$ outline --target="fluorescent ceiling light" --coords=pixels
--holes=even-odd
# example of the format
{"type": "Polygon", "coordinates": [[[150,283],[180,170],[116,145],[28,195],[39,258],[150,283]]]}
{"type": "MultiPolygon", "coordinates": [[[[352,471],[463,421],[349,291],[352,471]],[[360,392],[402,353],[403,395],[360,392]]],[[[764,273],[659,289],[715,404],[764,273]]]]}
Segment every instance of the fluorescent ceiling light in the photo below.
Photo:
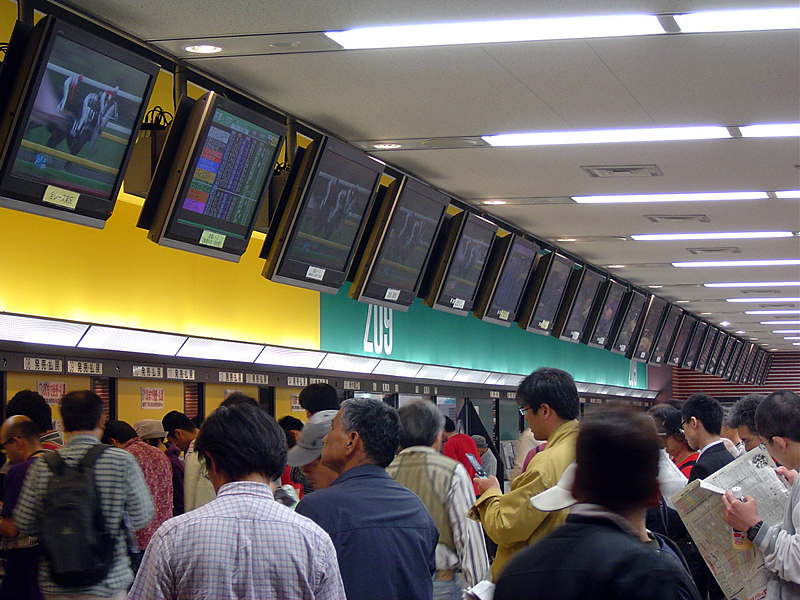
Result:
{"type": "Polygon", "coordinates": [[[88,328],[87,324],[65,322],[18,315],[0,315],[0,339],[7,341],[75,347],[88,328]]]}
{"type": "Polygon", "coordinates": [[[790,231],[772,231],[770,232],[731,232],[709,233],[683,233],[661,234],[637,234],[631,235],[631,238],[637,241],[667,241],[690,240],[714,240],[737,239],[763,239],[793,237],[794,233],[790,231]]]}
{"type": "Polygon", "coordinates": [[[264,349],[255,361],[255,363],[260,364],[305,368],[317,368],[324,358],[326,353],[322,352],[294,349],[269,346],[265,346],[264,349]]]}
{"type": "Polygon", "coordinates": [[[719,11],[707,11],[672,15],[683,33],[695,33],[797,29],[800,25],[800,11],[796,8],[770,8],[768,9],[754,9],[719,11]]]}
{"type": "Polygon", "coordinates": [[[483,140],[492,146],[538,146],[638,142],[703,140],[731,138],[728,128],[717,126],[693,126],[686,127],[631,129],[605,130],[546,132],[512,133],[481,136],[483,140]]]}
{"type": "Polygon", "coordinates": [[[783,124],[764,124],[744,126],[739,127],[742,137],[749,138],[764,138],[787,137],[796,137],[800,136],[800,123],[785,123],[783,124]]]}
{"type": "Polygon", "coordinates": [[[223,360],[245,362],[253,362],[264,348],[264,344],[257,344],[190,337],[178,352],[177,356],[182,357],[216,360],[223,360]]]}
{"type": "Polygon", "coordinates": [[[795,199],[800,198],[800,190],[789,190],[785,191],[776,191],[775,193],[777,198],[782,199],[795,199]]]}
{"type": "Polygon", "coordinates": [[[175,335],[148,331],[92,325],[79,343],[77,347],[105,350],[151,354],[166,356],[174,356],[186,340],[186,336],[175,335]]]}
{"type": "Polygon", "coordinates": [[[322,360],[322,362],[319,366],[320,369],[358,373],[371,373],[381,360],[374,358],[346,355],[330,353],[322,360]]]}
{"type": "Polygon", "coordinates": [[[583,196],[572,196],[573,201],[580,204],[636,203],[671,202],[698,201],[724,201],[747,200],[759,200],[768,198],[767,192],[714,192],[692,193],[650,194],[583,196]]]}
{"type": "Polygon", "coordinates": [[[800,320],[775,320],[771,321],[761,321],[760,324],[765,325],[800,325],[800,320]]]}
{"type": "Polygon", "coordinates": [[[791,334],[800,333],[800,329],[786,329],[784,330],[773,330],[773,333],[778,334],[791,334]]]}
{"type": "Polygon", "coordinates": [[[666,33],[655,15],[609,15],[593,17],[578,17],[483,21],[371,27],[359,28],[342,31],[327,31],[325,35],[346,49],[365,49],[497,43],[544,40],[597,38],[661,34],[666,33]]]}
{"type": "Polygon", "coordinates": [[[800,310],[792,309],[786,310],[759,310],[745,311],[745,314],[752,315],[767,315],[790,314],[800,314],[800,310]]]}
{"type": "Polygon", "coordinates": [[[672,265],[678,268],[690,268],[701,267],[705,268],[724,267],[756,267],[763,266],[767,267],[778,266],[789,266],[800,265],[800,260],[794,259],[773,259],[769,260],[739,260],[717,261],[700,261],[678,262],[673,262],[672,265]]]}
{"type": "Polygon", "coordinates": [[[432,365],[423,365],[417,375],[418,378],[451,381],[459,369],[453,368],[436,366],[432,365]]]}
{"type": "Polygon", "coordinates": [[[774,297],[770,298],[732,298],[726,299],[727,302],[736,303],[764,303],[787,302],[800,302],[800,298],[777,298],[774,297]]]}
{"type": "Polygon", "coordinates": [[[490,374],[490,372],[478,371],[473,370],[459,369],[455,376],[453,377],[453,381],[457,382],[482,384],[486,381],[490,374]]]}
{"type": "Polygon", "coordinates": [[[784,281],[782,282],[737,282],[715,283],[705,283],[704,286],[711,288],[732,288],[767,287],[789,287],[800,286],[800,281],[784,281]]]}
{"type": "Polygon", "coordinates": [[[786,340],[800,340],[800,336],[788,336],[783,338],[786,340]]]}
{"type": "Polygon", "coordinates": [[[380,375],[404,377],[412,378],[416,376],[422,365],[418,364],[398,361],[380,360],[377,366],[373,369],[372,374],[380,375]]]}

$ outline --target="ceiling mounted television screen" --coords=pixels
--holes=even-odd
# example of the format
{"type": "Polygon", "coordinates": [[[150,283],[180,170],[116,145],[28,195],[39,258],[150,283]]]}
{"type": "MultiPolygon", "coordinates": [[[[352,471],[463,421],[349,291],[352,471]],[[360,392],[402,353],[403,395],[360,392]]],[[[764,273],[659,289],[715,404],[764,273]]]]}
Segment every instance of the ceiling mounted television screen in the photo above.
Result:
{"type": "Polygon", "coordinates": [[[758,352],[758,347],[753,343],[751,343],[751,346],[748,352],[747,358],[743,366],[742,372],[740,374],[738,383],[744,384],[748,382],[750,374],[758,352]]]}
{"type": "Polygon", "coordinates": [[[682,316],[683,311],[677,307],[670,304],[666,311],[663,323],[657,335],[653,344],[653,348],[648,363],[655,365],[663,365],[666,359],[668,351],[670,350],[682,316]]]}
{"type": "Polygon", "coordinates": [[[647,362],[651,353],[655,339],[668,306],[665,300],[656,296],[652,296],[645,316],[643,325],[638,336],[636,346],[631,358],[636,361],[643,362],[647,362]]]}
{"type": "Polygon", "coordinates": [[[492,243],[496,235],[497,226],[475,214],[464,211],[448,219],[442,226],[434,252],[423,287],[428,287],[423,293],[424,304],[436,309],[462,315],[467,315],[473,306],[476,292],[488,258],[492,243]]]}
{"type": "Polygon", "coordinates": [[[435,240],[450,201],[449,197],[419,181],[406,176],[399,176],[377,201],[372,226],[367,236],[349,293],[351,297],[361,301],[406,311],[418,293],[422,277],[432,252],[435,240]]]}
{"type": "Polygon", "coordinates": [[[681,366],[682,362],[684,356],[691,338],[692,333],[696,325],[697,321],[695,318],[687,313],[684,313],[675,335],[675,340],[668,353],[665,363],[672,366],[681,366]]]}
{"type": "Polygon", "coordinates": [[[586,266],[581,273],[576,293],[570,305],[563,309],[563,318],[560,314],[554,329],[554,334],[557,330],[559,339],[574,342],[580,342],[585,340],[585,331],[587,322],[596,299],[601,285],[606,279],[605,274],[586,266]]]}
{"type": "Polygon", "coordinates": [[[623,300],[623,308],[620,309],[621,317],[612,331],[611,338],[613,340],[609,349],[613,352],[627,356],[631,350],[631,346],[643,317],[649,298],[644,294],[636,290],[629,290],[623,300]]]}
{"type": "Polygon", "coordinates": [[[752,352],[754,346],[753,342],[744,342],[735,368],[731,377],[731,381],[738,384],[742,382],[743,374],[747,365],[750,364],[752,352]]]}
{"type": "Polygon", "coordinates": [[[558,311],[573,274],[578,275],[580,266],[572,260],[559,254],[553,252],[540,258],[536,271],[531,279],[531,283],[525,293],[518,321],[520,327],[529,331],[550,336],[558,311]]]}
{"type": "Polygon", "coordinates": [[[356,247],[366,221],[365,217],[377,190],[385,166],[361,151],[331,138],[327,137],[304,149],[299,149],[267,234],[261,255],[266,261],[262,275],[273,281],[335,294],[343,284],[354,257],[356,247]]]}
{"type": "Polygon", "coordinates": [[[716,373],[717,367],[730,337],[727,333],[720,331],[712,352],[708,360],[705,372],[712,375],[716,373]]]}
{"type": "Polygon", "coordinates": [[[773,360],[773,355],[766,351],[762,351],[764,352],[764,356],[762,361],[755,381],[756,385],[766,386],[770,371],[773,360]]]}
{"type": "Polygon", "coordinates": [[[0,74],[0,202],[1,206],[90,226],[102,228],[112,213],[122,181],[159,69],[158,65],[134,53],[47,15],[34,28],[19,22],[15,28],[0,74]]]}
{"type": "Polygon", "coordinates": [[[766,357],[766,352],[761,348],[757,347],[754,352],[754,359],[750,370],[747,377],[747,384],[758,385],[758,377],[760,373],[762,363],[766,357]]]}
{"type": "Polygon", "coordinates": [[[594,347],[603,348],[608,346],[612,327],[619,312],[626,289],[626,285],[611,279],[600,285],[598,299],[587,324],[588,332],[587,344],[594,347]]]}
{"type": "Polygon", "coordinates": [[[715,373],[718,377],[724,377],[736,346],[737,339],[729,335],[726,345],[718,361],[715,373]]]}
{"type": "Polygon", "coordinates": [[[731,381],[741,356],[742,349],[744,346],[744,340],[736,339],[733,346],[733,349],[728,360],[723,377],[729,381],[731,381]]]}
{"type": "Polygon", "coordinates": [[[482,320],[506,326],[515,320],[523,293],[534,269],[540,248],[538,244],[514,234],[510,234],[502,238],[495,238],[484,275],[481,280],[472,313],[482,320]]]}
{"type": "Polygon", "coordinates": [[[177,110],[162,151],[137,226],[149,230],[148,238],[164,246],[237,262],[246,249],[260,208],[266,196],[278,153],[286,132],[285,125],[209,91],[196,100],[183,97],[177,110]]]}
{"type": "Polygon", "coordinates": [[[708,323],[698,320],[693,330],[682,359],[681,367],[689,369],[693,369],[699,356],[701,350],[708,330],[708,323]]]}
{"type": "Polygon", "coordinates": [[[700,372],[705,372],[717,341],[720,336],[720,331],[715,327],[709,326],[704,340],[702,349],[695,363],[694,370],[700,372]]]}

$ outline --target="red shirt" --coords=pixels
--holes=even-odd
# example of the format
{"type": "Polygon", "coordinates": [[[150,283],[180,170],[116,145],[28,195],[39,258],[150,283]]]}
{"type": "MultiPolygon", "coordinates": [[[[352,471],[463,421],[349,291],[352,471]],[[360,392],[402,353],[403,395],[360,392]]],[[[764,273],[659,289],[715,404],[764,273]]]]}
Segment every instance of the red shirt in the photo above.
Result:
{"type": "Polygon", "coordinates": [[[124,449],[129,452],[135,457],[141,468],[153,501],[155,511],[153,520],[146,526],[134,534],[142,551],[146,548],[152,536],[161,524],[173,517],[173,499],[172,468],[169,458],[157,448],[136,437],[131,439],[124,445],[124,449]]]}
{"type": "Polygon", "coordinates": [[[699,456],[699,452],[694,452],[688,456],[680,463],[676,463],[677,466],[682,473],[688,478],[692,468],[697,460],[699,456]]]}
{"type": "MultiPolygon", "coordinates": [[[[478,450],[474,440],[469,436],[465,434],[455,434],[446,441],[443,447],[443,454],[448,457],[458,461],[465,466],[471,482],[475,475],[475,470],[466,457],[467,453],[473,454],[479,462],[480,460],[478,450]]],[[[473,482],[475,494],[478,495],[478,490],[473,482]]]]}

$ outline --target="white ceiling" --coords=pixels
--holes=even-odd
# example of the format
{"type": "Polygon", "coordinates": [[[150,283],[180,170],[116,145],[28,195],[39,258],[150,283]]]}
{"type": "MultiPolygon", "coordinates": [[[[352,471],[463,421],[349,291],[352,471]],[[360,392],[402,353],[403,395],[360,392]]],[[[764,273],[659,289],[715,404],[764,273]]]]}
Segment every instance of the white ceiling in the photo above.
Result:
{"type": "MultiPolygon", "coordinates": [[[[418,149],[430,138],[458,138],[510,132],[708,125],[736,126],[800,121],[800,36],[797,30],[737,33],[689,34],[400,49],[338,51],[320,32],[361,26],[556,16],[640,13],[661,14],[732,8],[782,7],[781,0],[674,1],[564,0],[555,1],[353,0],[302,1],[79,0],[79,10],[174,55],[184,57],[185,40],[212,40],[227,49],[217,56],[191,60],[192,66],[227,82],[304,121],[364,147],[377,140],[407,140],[418,149]]],[[[800,199],[605,205],[578,205],[567,198],[574,195],[793,190],[800,188],[800,146],[797,138],[783,138],[512,148],[477,147],[453,149],[421,149],[372,152],[376,156],[478,207],[483,199],[508,199],[508,204],[483,208],[543,240],[621,235],[625,240],[555,242],[600,267],[624,264],[612,273],[640,286],[663,285],[653,291],[689,311],[713,322],[729,321],[728,332],[743,331],[767,348],[793,352],[799,348],[771,330],[793,327],[761,325],[760,320],[800,319],[800,315],[767,317],[743,315],[744,310],[778,308],[768,303],[727,303],[725,298],[762,296],[753,290],[703,288],[704,282],[800,281],[800,267],[675,269],[670,262],[698,260],[800,259],[800,237],[777,240],[735,240],[675,242],[634,242],[627,236],[643,233],[800,230],[800,199]],[[586,175],[581,166],[655,164],[664,176],[599,179],[586,175]],[[705,221],[653,223],[643,215],[706,215],[705,221]],[[731,247],[727,252],[694,255],[686,248],[731,247]],[[559,203],[544,203],[541,198],[563,198],[559,203]]],[[[800,286],[765,289],[763,296],[798,298],[800,286]]],[[[785,301],[778,307],[800,309],[800,303],[785,301]]]]}

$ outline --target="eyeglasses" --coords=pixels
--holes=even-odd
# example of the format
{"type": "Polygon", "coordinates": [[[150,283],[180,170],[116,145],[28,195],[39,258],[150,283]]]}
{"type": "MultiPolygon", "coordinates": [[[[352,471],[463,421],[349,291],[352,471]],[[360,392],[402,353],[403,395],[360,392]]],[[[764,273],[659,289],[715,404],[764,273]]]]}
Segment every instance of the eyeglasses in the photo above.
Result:
{"type": "Polygon", "coordinates": [[[518,409],[521,416],[525,417],[527,415],[527,411],[531,408],[528,406],[524,406],[526,407],[521,407],[518,409]]]}

